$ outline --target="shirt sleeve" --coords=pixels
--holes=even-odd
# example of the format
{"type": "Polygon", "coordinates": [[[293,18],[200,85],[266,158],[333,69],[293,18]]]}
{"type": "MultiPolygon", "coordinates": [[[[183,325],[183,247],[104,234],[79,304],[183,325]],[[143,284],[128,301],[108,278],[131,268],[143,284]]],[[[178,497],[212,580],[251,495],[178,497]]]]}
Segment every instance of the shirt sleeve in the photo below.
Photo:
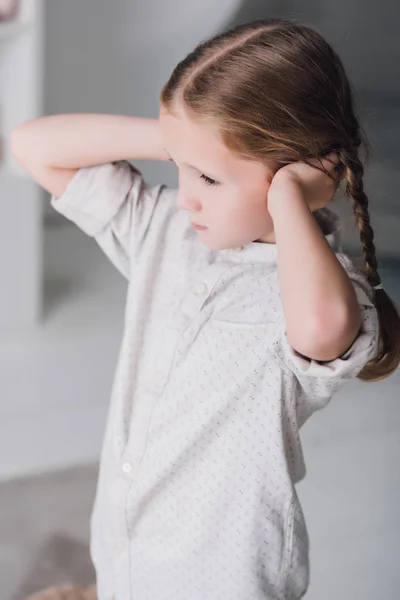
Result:
{"type": "Polygon", "coordinates": [[[314,410],[323,407],[336,392],[348,381],[356,377],[367,362],[373,358],[377,352],[379,325],[377,312],[372,299],[372,291],[363,273],[357,270],[349,258],[342,254],[337,257],[347,272],[353,284],[361,311],[362,321],[360,331],[351,346],[343,355],[331,361],[319,361],[305,357],[297,352],[289,343],[284,322],[281,326],[279,333],[273,346],[273,350],[276,357],[287,372],[295,376],[303,392],[313,404],[314,410]]]}
{"type": "Polygon", "coordinates": [[[133,239],[139,244],[144,238],[156,209],[160,202],[160,197],[165,185],[149,186],[144,180],[142,173],[127,161],[117,161],[109,163],[82,168],[75,173],[61,196],[51,195],[51,203],[54,209],[76,224],[84,232],[95,239],[106,255],[126,279],[130,279],[130,266],[133,239]]]}

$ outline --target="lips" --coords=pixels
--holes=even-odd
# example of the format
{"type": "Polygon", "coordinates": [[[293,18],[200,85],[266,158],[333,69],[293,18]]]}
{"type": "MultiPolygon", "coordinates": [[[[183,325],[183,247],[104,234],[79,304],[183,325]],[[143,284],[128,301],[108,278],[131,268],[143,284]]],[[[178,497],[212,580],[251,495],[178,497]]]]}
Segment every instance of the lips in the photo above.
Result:
{"type": "Polygon", "coordinates": [[[195,223],[192,222],[192,225],[197,229],[207,229],[207,227],[205,226],[199,225],[195,223]]]}

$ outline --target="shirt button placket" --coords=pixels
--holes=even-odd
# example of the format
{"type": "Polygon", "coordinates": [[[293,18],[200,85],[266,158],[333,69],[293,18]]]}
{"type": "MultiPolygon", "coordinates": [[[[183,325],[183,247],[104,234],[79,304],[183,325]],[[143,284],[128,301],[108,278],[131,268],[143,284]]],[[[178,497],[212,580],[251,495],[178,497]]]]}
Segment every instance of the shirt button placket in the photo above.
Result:
{"type": "Polygon", "coordinates": [[[117,554],[121,554],[123,552],[127,549],[127,541],[125,540],[119,539],[114,542],[114,549],[117,554]]]}
{"type": "Polygon", "coordinates": [[[165,378],[164,374],[161,371],[157,371],[155,374],[155,381],[158,385],[163,386],[165,382],[165,378]]]}

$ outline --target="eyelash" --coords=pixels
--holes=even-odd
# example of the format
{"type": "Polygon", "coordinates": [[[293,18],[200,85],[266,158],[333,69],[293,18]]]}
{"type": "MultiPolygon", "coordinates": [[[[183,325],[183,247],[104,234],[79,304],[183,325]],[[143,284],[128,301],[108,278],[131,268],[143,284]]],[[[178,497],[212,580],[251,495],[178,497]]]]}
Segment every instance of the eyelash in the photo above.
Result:
{"type": "Polygon", "coordinates": [[[214,186],[218,185],[218,183],[214,180],[210,178],[203,174],[199,177],[205,181],[207,185],[214,186]]]}
{"type": "MultiPolygon", "coordinates": [[[[204,180],[206,184],[210,186],[214,186],[218,185],[218,182],[215,180],[203,174],[199,177],[204,180]]],[[[176,165],[175,161],[171,158],[168,159],[168,160],[176,165]]]]}

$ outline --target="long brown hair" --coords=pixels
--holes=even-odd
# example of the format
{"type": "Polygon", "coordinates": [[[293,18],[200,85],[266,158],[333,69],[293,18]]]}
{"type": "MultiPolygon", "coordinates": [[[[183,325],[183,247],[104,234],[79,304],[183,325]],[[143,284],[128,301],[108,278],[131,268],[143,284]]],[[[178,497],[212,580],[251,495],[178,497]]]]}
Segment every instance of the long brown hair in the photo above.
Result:
{"type": "MultiPolygon", "coordinates": [[[[161,92],[160,99],[163,106],[171,112],[181,105],[197,118],[215,125],[227,147],[242,158],[276,165],[278,169],[294,161],[306,162],[336,152],[340,159],[337,169],[344,177],[346,195],[352,203],[363,249],[366,275],[372,287],[382,283],[378,272],[373,233],[368,210],[368,201],[363,184],[364,166],[370,157],[370,144],[356,116],[354,94],[340,58],[317,30],[294,19],[271,18],[240,25],[201,43],[176,66],[161,92]],[[363,161],[360,155],[361,149],[366,153],[363,161]]],[[[377,289],[374,294],[379,320],[379,338],[377,356],[363,367],[358,377],[366,381],[383,379],[393,373],[400,361],[400,318],[395,305],[383,289],[377,289]]],[[[321,169],[331,176],[319,162],[321,169]]]]}

